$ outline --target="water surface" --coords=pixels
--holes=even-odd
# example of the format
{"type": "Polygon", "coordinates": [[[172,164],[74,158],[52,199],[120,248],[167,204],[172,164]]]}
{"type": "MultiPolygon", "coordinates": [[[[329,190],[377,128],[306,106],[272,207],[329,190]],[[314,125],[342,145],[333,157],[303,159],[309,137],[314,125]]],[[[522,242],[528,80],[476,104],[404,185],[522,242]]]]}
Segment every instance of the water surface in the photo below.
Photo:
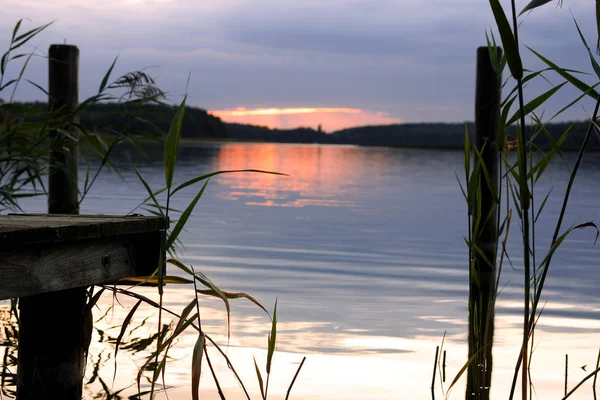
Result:
{"type": "MultiPolygon", "coordinates": [[[[250,293],[270,310],[277,298],[279,323],[278,346],[269,395],[282,399],[302,357],[308,357],[293,390],[291,399],[429,399],[435,347],[443,342],[447,352],[446,383],[436,381],[435,394],[441,399],[453,378],[466,360],[468,257],[463,236],[467,233],[466,206],[454,173],[463,179],[463,153],[454,151],[305,145],[258,144],[226,144],[222,145],[185,145],[180,154],[176,174],[177,183],[210,171],[252,168],[287,173],[288,177],[249,173],[228,174],[213,178],[181,237],[180,259],[205,274],[224,290],[250,293]]],[[[539,323],[532,369],[538,398],[560,398],[564,390],[564,353],[569,353],[571,386],[588,374],[578,367],[588,364],[588,373],[596,363],[600,314],[598,248],[593,246],[594,231],[576,231],[557,253],[547,283],[545,312],[539,323]]],[[[226,348],[253,396],[260,397],[251,356],[263,365],[270,321],[260,309],[244,299],[233,302],[229,348],[222,304],[214,300],[203,300],[201,306],[204,329],[226,348]]],[[[497,313],[495,349],[494,399],[506,399],[520,341],[522,286],[522,255],[519,251],[519,227],[515,220],[511,226],[510,263],[505,262],[497,313]]],[[[83,205],[82,213],[128,214],[135,209],[146,194],[123,158],[116,160],[125,181],[112,172],[102,173],[83,205]]],[[[598,219],[600,154],[587,154],[578,177],[565,224],[598,219]]],[[[547,249],[568,176],[564,163],[554,162],[538,186],[535,199],[538,205],[547,191],[553,190],[537,226],[538,263],[547,249]]],[[[171,399],[189,398],[190,354],[196,338],[190,332],[170,353],[175,359],[169,363],[166,377],[171,399]]],[[[138,157],[135,162],[153,189],[163,187],[162,162],[138,157]]],[[[211,353],[228,399],[244,397],[217,353],[211,353]]],[[[119,354],[119,374],[114,388],[131,383],[141,361],[119,354]]],[[[166,306],[180,310],[192,299],[193,289],[185,286],[167,289],[166,306]]],[[[132,302],[124,301],[124,307],[114,306],[112,319],[96,325],[117,331],[132,302]]],[[[172,206],[183,210],[200,188],[196,185],[179,193],[172,206]]],[[[202,378],[203,398],[218,398],[207,369],[202,378]]],[[[92,362],[103,354],[110,358],[111,346],[95,343],[92,362]]],[[[44,211],[42,201],[23,203],[27,211],[44,211]]],[[[464,384],[458,384],[449,398],[464,399],[464,384]]],[[[112,360],[102,370],[107,382],[112,382],[112,360]]],[[[576,398],[591,398],[591,387],[587,385],[576,398]]],[[[104,309],[114,303],[110,295],[102,299],[104,309]]],[[[145,288],[141,292],[151,296],[155,289],[145,288]]]]}

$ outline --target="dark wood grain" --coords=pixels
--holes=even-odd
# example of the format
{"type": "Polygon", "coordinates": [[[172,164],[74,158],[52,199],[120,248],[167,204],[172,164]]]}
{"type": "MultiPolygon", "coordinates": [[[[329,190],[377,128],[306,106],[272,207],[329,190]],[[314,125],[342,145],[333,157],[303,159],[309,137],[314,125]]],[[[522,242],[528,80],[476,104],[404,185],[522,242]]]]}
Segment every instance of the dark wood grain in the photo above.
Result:
{"type": "Polygon", "coordinates": [[[13,214],[0,217],[0,249],[26,245],[100,238],[111,236],[134,234],[163,230],[167,229],[167,223],[163,217],[129,216],[85,215],[37,214],[13,214]]]}
{"type": "Polygon", "coordinates": [[[162,231],[133,235],[117,236],[66,242],[39,244],[0,250],[0,299],[29,296],[36,294],[117,281],[126,277],[151,275],[156,269],[159,261],[162,231]]]}

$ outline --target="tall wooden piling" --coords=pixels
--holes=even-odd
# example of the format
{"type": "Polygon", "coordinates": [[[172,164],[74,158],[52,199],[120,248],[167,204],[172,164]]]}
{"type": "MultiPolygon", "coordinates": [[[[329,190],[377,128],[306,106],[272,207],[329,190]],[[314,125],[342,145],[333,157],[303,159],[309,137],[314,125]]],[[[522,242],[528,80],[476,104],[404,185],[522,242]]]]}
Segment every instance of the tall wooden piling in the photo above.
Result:
{"type": "MultiPolygon", "coordinates": [[[[50,399],[81,400],[86,334],[91,332],[84,333],[84,312],[86,300],[86,287],[19,298],[20,315],[17,381],[17,400],[50,399]]],[[[79,51],[76,46],[66,45],[51,45],[49,51],[49,104],[52,115],[51,147],[48,188],[48,212],[52,214],[79,214],[77,180],[78,148],[76,143],[64,135],[69,123],[78,121],[73,112],[78,104],[78,81],[79,51]]]]}
{"type": "MultiPolygon", "coordinates": [[[[48,212],[52,214],[79,214],[77,181],[78,173],[78,145],[71,140],[67,138],[61,132],[69,122],[78,122],[78,117],[73,114],[78,105],[78,85],[79,51],[76,46],[66,45],[51,45],[49,51],[49,104],[55,129],[51,130],[51,137],[52,147],[50,157],[50,166],[48,186],[48,212]]],[[[76,132],[70,132],[71,136],[76,132]]]]}
{"type": "MultiPolygon", "coordinates": [[[[472,251],[472,261],[473,265],[470,269],[469,312],[469,359],[476,354],[474,361],[470,364],[468,370],[466,399],[489,399],[489,389],[491,384],[493,335],[494,331],[494,309],[493,304],[496,287],[496,249],[498,240],[497,227],[498,205],[497,199],[498,191],[498,149],[504,145],[496,143],[500,109],[501,76],[494,70],[488,47],[480,47],[477,51],[477,75],[476,80],[474,148],[476,152],[474,163],[478,162],[478,152],[485,168],[489,173],[489,182],[483,173],[478,173],[477,182],[470,183],[477,185],[477,195],[481,200],[481,212],[475,206],[473,212],[472,242],[482,252],[472,251]]],[[[496,57],[500,60],[502,52],[498,47],[496,57]]]]}

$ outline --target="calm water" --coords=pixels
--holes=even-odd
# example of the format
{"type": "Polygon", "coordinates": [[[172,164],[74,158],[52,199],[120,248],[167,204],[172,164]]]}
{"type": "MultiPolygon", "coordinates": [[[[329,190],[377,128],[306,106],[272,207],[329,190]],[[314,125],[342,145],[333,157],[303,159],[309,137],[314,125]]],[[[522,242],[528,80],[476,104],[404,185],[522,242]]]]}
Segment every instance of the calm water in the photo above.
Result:
{"type": "MultiPolygon", "coordinates": [[[[289,177],[244,173],[214,177],[180,238],[185,246],[179,258],[208,276],[224,290],[248,292],[270,309],[278,299],[278,349],[269,393],[272,398],[282,398],[302,356],[308,357],[290,397],[298,399],[429,399],[434,352],[446,332],[444,346],[447,351],[446,383],[436,382],[436,396],[441,398],[466,359],[467,251],[463,238],[467,230],[466,209],[454,172],[462,176],[462,153],[449,151],[263,144],[231,144],[223,145],[187,145],[181,150],[176,178],[179,182],[210,171],[249,168],[285,172],[289,177]]],[[[571,387],[587,374],[579,366],[593,370],[600,341],[599,249],[593,246],[594,234],[591,230],[575,232],[557,253],[547,283],[545,312],[538,325],[532,370],[538,398],[560,398],[563,394],[565,353],[569,353],[571,387]]],[[[228,349],[223,306],[213,299],[201,302],[204,329],[225,347],[253,396],[259,397],[252,356],[263,366],[270,322],[267,316],[249,302],[237,299],[232,308],[232,334],[228,349]]],[[[509,251],[512,265],[505,264],[496,322],[494,399],[506,399],[518,350],[522,285],[522,254],[518,251],[519,229],[516,219],[511,227],[513,237],[509,251]]],[[[146,194],[123,160],[119,160],[125,182],[113,173],[102,173],[82,208],[82,213],[128,214],[146,194]]],[[[599,219],[600,154],[587,155],[575,185],[566,225],[599,219]]],[[[564,164],[555,162],[537,188],[538,204],[549,189],[553,190],[537,229],[540,261],[552,234],[553,216],[559,208],[568,174],[564,164]]],[[[196,338],[191,334],[184,337],[170,353],[174,358],[167,370],[167,384],[172,385],[170,399],[189,398],[190,353],[196,338]]],[[[120,353],[116,389],[131,384],[141,360],[120,353]]],[[[165,178],[161,163],[139,158],[136,162],[153,189],[161,188],[165,178]]],[[[243,398],[242,393],[216,352],[212,357],[228,398],[243,398]]],[[[180,310],[192,299],[193,288],[178,287],[167,290],[166,305],[180,310]]],[[[124,300],[124,307],[114,306],[112,318],[98,323],[100,327],[116,335],[130,303],[124,300]]],[[[202,377],[203,399],[218,398],[207,369],[202,377]]],[[[173,207],[184,209],[200,187],[182,192],[173,207]]],[[[111,356],[111,347],[96,342],[92,359],[111,356]]],[[[110,386],[113,372],[112,359],[101,372],[110,386]]],[[[41,201],[23,204],[28,211],[44,211],[41,201]]],[[[452,390],[451,398],[464,398],[464,383],[452,390]]],[[[575,398],[591,398],[591,386],[587,384],[575,398]]],[[[103,310],[114,303],[110,295],[102,299],[103,310]]],[[[142,289],[142,293],[151,295],[155,289],[142,289]]]]}

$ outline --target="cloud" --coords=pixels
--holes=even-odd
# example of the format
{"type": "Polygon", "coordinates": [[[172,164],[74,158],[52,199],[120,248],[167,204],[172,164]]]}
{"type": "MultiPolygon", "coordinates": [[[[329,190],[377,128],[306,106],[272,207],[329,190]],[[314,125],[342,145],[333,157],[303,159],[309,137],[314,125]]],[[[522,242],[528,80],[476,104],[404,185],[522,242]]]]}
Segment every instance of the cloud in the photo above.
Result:
{"type": "Polygon", "coordinates": [[[256,109],[238,108],[231,110],[220,110],[210,111],[210,113],[219,117],[227,122],[248,124],[278,128],[289,129],[297,127],[311,127],[315,129],[320,128],[329,132],[360,125],[376,125],[400,123],[402,120],[386,113],[369,111],[360,109],[344,108],[317,108],[305,107],[303,108],[262,108],[256,109]]]}
{"type": "MultiPolygon", "coordinates": [[[[35,42],[43,54],[50,43],[76,43],[81,52],[81,99],[94,94],[103,75],[115,56],[119,54],[115,75],[150,66],[149,72],[157,76],[159,85],[177,102],[185,89],[187,77],[191,71],[190,103],[207,109],[260,108],[349,108],[382,112],[407,121],[462,121],[473,119],[476,47],[485,44],[485,31],[495,26],[488,3],[469,0],[350,0],[306,1],[276,0],[108,0],[102,1],[6,0],[4,19],[0,23],[0,43],[5,43],[17,18],[28,17],[33,22],[24,24],[24,29],[56,19],[52,27],[35,42]]],[[[548,5],[523,17],[521,41],[539,50],[559,65],[591,72],[589,60],[579,40],[568,6],[593,45],[596,35],[593,1],[571,0],[561,10],[548,5]]],[[[41,57],[31,64],[27,77],[43,85],[47,80],[47,66],[41,57]]],[[[576,90],[564,87],[547,105],[555,111],[578,95],[576,90]]],[[[523,63],[531,68],[543,68],[542,63],[522,46],[523,63]]],[[[40,98],[44,95],[32,87],[22,86],[17,94],[23,99],[40,98]]],[[[550,87],[541,81],[528,86],[529,100],[550,87]]],[[[585,112],[580,108],[567,113],[564,118],[585,118],[585,112]]],[[[558,77],[548,74],[554,83],[562,82],[558,77]]],[[[582,76],[589,83],[594,78],[582,76]]]]}

